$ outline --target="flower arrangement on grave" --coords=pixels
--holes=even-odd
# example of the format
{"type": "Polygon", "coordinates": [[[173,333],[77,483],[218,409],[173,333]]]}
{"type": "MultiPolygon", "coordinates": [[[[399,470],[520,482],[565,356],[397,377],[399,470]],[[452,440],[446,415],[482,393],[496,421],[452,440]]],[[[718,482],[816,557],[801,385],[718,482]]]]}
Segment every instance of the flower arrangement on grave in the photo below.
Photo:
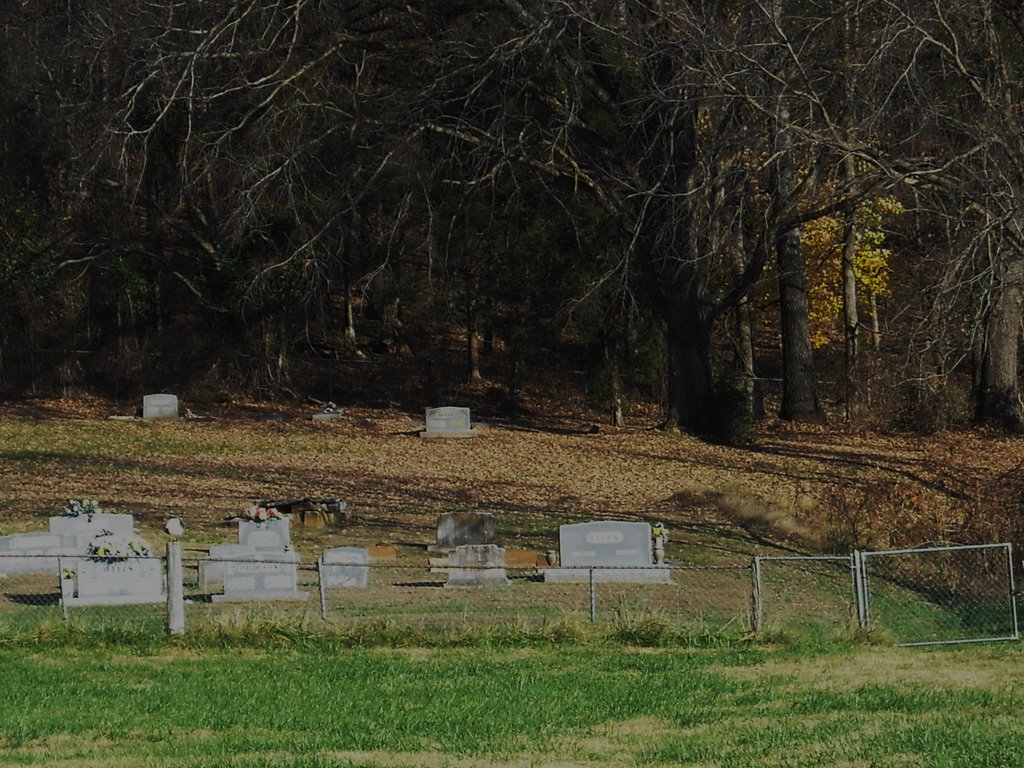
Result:
{"type": "Polygon", "coordinates": [[[668,541],[668,529],[661,523],[659,522],[654,524],[651,529],[652,537],[664,541],[668,541]]]}
{"type": "Polygon", "coordinates": [[[321,410],[322,413],[333,413],[337,412],[337,407],[335,403],[331,401],[327,401],[329,402],[324,403],[321,410]]]}
{"type": "Polygon", "coordinates": [[[62,579],[66,580],[70,580],[74,578],[76,573],[75,568],[64,567],[62,570],[62,579]]]}
{"type": "Polygon", "coordinates": [[[108,531],[105,531],[88,543],[86,554],[93,560],[107,562],[116,562],[130,558],[149,557],[151,553],[147,544],[141,540],[121,535],[116,535],[108,531]]]}
{"type": "Polygon", "coordinates": [[[95,515],[103,512],[96,500],[83,500],[71,499],[64,511],[63,516],[75,518],[84,516],[90,523],[95,515]]]}
{"type": "Polygon", "coordinates": [[[243,520],[254,522],[259,525],[274,520],[279,520],[283,519],[283,515],[274,507],[264,507],[257,504],[253,504],[242,512],[241,516],[243,520]]]}

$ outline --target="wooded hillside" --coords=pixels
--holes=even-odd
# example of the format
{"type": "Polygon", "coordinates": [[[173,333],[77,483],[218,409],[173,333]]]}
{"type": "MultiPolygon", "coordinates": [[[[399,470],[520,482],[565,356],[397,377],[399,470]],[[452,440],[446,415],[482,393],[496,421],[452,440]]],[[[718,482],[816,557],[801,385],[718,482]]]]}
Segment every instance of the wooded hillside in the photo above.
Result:
{"type": "Polygon", "coordinates": [[[512,407],[530,382],[574,382],[615,421],[628,417],[630,400],[661,402],[666,423],[719,439],[742,442],[762,406],[793,420],[844,418],[922,430],[984,421],[1015,432],[1024,428],[1019,384],[1024,262],[1024,13],[1016,0],[680,1],[485,0],[432,2],[277,0],[157,3],[37,0],[0,7],[0,382],[0,397],[84,390],[125,399],[160,389],[208,399],[236,393],[439,404],[474,386],[497,407],[512,407]]]}

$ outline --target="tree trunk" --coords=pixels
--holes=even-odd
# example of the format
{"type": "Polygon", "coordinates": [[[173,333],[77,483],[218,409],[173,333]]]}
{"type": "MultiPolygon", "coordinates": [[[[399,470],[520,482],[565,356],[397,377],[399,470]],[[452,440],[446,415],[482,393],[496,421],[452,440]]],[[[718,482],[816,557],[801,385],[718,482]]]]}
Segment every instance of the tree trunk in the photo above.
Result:
{"type": "Polygon", "coordinates": [[[986,323],[983,355],[981,363],[981,380],[977,395],[976,413],[979,422],[995,424],[1009,431],[1024,432],[1024,423],[1018,378],[1019,348],[1024,297],[1024,257],[1016,256],[1006,267],[996,291],[986,323]]]}
{"type": "Polygon", "coordinates": [[[782,405],[780,411],[780,418],[796,421],[821,421],[823,414],[818,395],[812,345],[810,339],[809,304],[805,284],[804,266],[800,238],[800,228],[794,225],[781,234],[776,243],[780,298],[783,371],[782,405]]]}
{"type": "Polygon", "coordinates": [[[696,434],[708,434],[712,409],[713,381],[711,361],[710,323],[701,316],[699,300],[694,289],[686,290],[667,306],[668,409],[666,427],[678,427],[696,434]]]}
{"type": "Polygon", "coordinates": [[[844,380],[846,421],[850,421],[857,406],[857,396],[855,380],[859,351],[859,319],[857,305],[857,283],[854,263],[857,247],[858,235],[852,209],[848,214],[849,218],[845,228],[842,262],[842,284],[844,331],[844,380]]]}
{"type": "Polygon", "coordinates": [[[479,365],[480,349],[480,336],[477,330],[477,324],[474,312],[467,315],[466,334],[467,374],[467,382],[471,383],[482,381],[479,365]]]}

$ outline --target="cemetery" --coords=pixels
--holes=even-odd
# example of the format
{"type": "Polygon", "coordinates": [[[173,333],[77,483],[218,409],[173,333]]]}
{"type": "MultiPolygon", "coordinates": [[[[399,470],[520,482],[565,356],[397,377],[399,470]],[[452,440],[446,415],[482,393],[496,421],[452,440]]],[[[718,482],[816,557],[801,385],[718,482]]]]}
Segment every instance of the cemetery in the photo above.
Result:
{"type": "MultiPolygon", "coordinates": [[[[659,719],[680,708],[728,719],[735,698],[772,707],[783,675],[835,684],[870,672],[882,650],[897,643],[1011,638],[1013,631],[1005,599],[1008,548],[911,552],[919,573],[940,568],[976,590],[970,613],[958,592],[947,602],[911,590],[912,576],[891,568],[882,552],[862,552],[858,562],[813,548],[809,526],[754,498],[754,489],[781,499],[794,448],[758,457],[762,471],[743,494],[683,493],[698,478],[708,489],[734,487],[738,454],[720,453],[695,473],[696,444],[655,432],[517,431],[490,425],[483,440],[420,440],[419,414],[350,413],[326,429],[297,410],[288,421],[261,422],[257,412],[198,426],[187,419],[43,422],[5,435],[31,458],[8,454],[14,473],[39,463],[33,499],[16,483],[8,486],[21,512],[0,519],[0,666],[10,678],[39,680],[42,669],[54,671],[37,696],[24,684],[0,698],[0,756],[29,765],[59,754],[63,764],[104,763],[110,752],[127,765],[144,753],[153,765],[173,765],[186,744],[193,764],[208,766],[209,741],[191,735],[212,700],[226,730],[211,732],[236,756],[251,750],[251,734],[283,755],[315,738],[317,758],[385,765],[423,754],[422,740],[436,737],[453,717],[474,741],[464,751],[477,756],[481,706],[509,725],[506,743],[520,749],[527,718],[577,717],[589,708],[599,729],[609,728],[607,709],[627,689],[630,705],[649,719],[622,725],[636,764],[653,764],[650,742],[681,731],[659,719]],[[424,711],[438,710],[438,691],[444,691],[444,718],[416,734],[416,743],[365,753],[339,736],[369,709],[383,722],[402,722],[410,702],[424,711]],[[883,634],[852,642],[858,609],[850,572],[870,576],[872,619],[883,634]],[[19,721],[39,711],[36,731],[81,736],[82,748],[18,739],[19,721]],[[86,700],[118,720],[107,730],[92,717],[85,732],[56,691],[67,691],[70,708],[86,700]],[[230,704],[241,699],[287,714],[272,721],[230,704]],[[59,468],[31,455],[75,445],[59,468]],[[848,643],[854,651],[812,651],[821,643],[848,643]],[[814,643],[788,645],[800,632],[815,638],[814,643]],[[177,731],[173,743],[164,738],[168,721],[177,731]],[[332,753],[335,742],[355,751],[332,753]]],[[[542,764],[553,753],[596,765],[618,765],[626,748],[618,741],[606,760],[592,750],[545,743],[533,756],[542,764]]],[[[912,674],[941,689],[940,650],[912,674]]],[[[906,670],[911,656],[883,657],[879,678],[906,670]]],[[[441,764],[448,747],[427,753],[422,764],[441,764]]],[[[948,663],[968,667],[979,652],[960,653],[948,663]]],[[[829,471],[825,462],[800,469],[809,475],[829,471]]],[[[986,668],[1002,663],[991,649],[983,654],[986,668]]],[[[686,763],[674,750],[664,764],[686,763]]],[[[811,701],[831,700],[808,687],[811,701]]]]}

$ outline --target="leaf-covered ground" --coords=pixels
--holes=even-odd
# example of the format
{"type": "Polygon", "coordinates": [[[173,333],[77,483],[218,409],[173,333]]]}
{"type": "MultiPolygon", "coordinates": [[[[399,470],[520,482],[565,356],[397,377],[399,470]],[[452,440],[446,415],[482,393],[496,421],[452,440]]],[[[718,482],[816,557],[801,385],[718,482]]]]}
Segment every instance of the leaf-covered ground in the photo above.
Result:
{"type": "Polygon", "coordinates": [[[842,547],[854,535],[862,545],[912,546],[930,541],[996,540],[1015,535],[1009,508],[1024,499],[1018,478],[1024,462],[1024,441],[975,431],[920,438],[767,423],[753,448],[729,448],[657,429],[656,413],[635,417],[627,428],[595,427],[593,421],[559,412],[517,421],[479,419],[476,439],[422,440],[423,416],[398,410],[351,408],[337,422],[312,422],[310,407],[235,405],[203,410],[210,419],[154,422],[110,420],[127,407],[99,400],[6,402],[0,412],[0,533],[46,528],[46,516],[59,513],[68,498],[96,498],[107,510],[133,513],[142,528],[158,531],[169,515],[182,515],[193,539],[210,542],[230,538],[222,522],[256,498],[339,497],[350,503],[354,518],[348,527],[303,531],[308,544],[429,543],[440,511],[475,509],[494,512],[507,545],[542,550],[555,544],[560,523],[601,518],[661,520],[672,530],[675,555],[688,542],[726,558],[771,546],[810,550],[842,547]]]}

